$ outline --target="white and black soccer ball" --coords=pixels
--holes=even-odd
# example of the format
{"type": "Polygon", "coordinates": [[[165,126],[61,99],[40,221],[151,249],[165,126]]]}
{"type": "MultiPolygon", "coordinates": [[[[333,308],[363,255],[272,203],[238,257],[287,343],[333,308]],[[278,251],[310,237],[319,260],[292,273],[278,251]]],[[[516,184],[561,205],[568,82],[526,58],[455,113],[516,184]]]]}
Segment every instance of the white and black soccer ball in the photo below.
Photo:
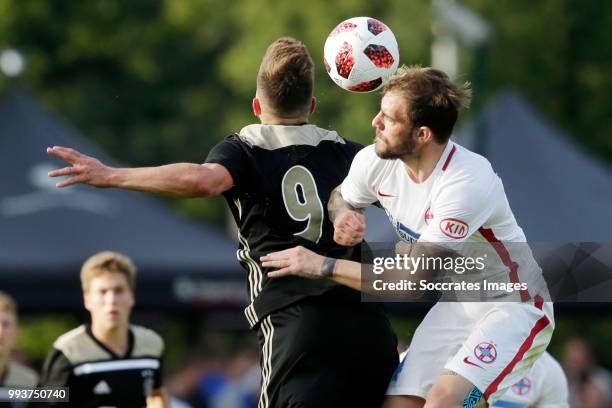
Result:
{"type": "Polygon", "coordinates": [[[329,35],[325,43],[323,61],[329,75],[335,83],[344,89],[355,92],[370,92],[379,89],[397,69],[399,64],[399,51],[396,39],[392,31],[384,24],[376,19],[368,17],[355,17],[344,21],[337,25],[329,35]]]}

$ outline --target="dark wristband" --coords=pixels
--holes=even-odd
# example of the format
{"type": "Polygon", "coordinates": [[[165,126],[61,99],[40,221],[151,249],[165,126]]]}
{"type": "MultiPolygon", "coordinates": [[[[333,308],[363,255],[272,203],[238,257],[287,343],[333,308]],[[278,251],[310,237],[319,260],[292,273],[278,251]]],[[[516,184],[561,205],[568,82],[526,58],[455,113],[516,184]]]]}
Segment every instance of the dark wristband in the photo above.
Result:
{"type": "Polygon", "coordinates": [[[332,258],[326,257],[323,262],[322,266],[321,267],[321,275],[324,277],[333,277],[336,263],[336,259],[332,258]]]}

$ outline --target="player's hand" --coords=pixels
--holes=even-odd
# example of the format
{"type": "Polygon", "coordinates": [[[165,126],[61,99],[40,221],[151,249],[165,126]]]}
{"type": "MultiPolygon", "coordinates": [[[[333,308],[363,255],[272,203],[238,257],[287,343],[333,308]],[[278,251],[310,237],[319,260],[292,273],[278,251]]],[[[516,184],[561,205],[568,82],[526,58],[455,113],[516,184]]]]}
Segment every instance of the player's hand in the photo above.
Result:
{"type": "Polygon", "coordinates": [[[366,228],[365,215],[355,211],[350,210],[346,210],[338,216],[334,223],[334,241],[340,245],[349,246],[354,246],[362,242],[364,238],[366,228]]]}
{"type": "Polygon", "coordinates": [[[301,246],[298,246],[293,248],[268,254],[260,258],[263,267],[269,267],[277,270],[268,273],[269,277],[275,278],[292,275],[313,279],[322,278],[321,269],[325,258],[320,255],[301,246]]]}
{"type": "Polygon", "coordinates": [[[97,187],[108,187],[108,181],[111,170],[111,168],[103,164],[97,159],[83,154],[73,149],[59,146],[55,146],[51,148],[47,148],[47,154],[55,156],[68,162],[71,166],[49,172],[47,176],[51,177],[72,176],[56,184],[56,187],[61,188],[69,186],[77,183],[88,184],[97,187]]]}

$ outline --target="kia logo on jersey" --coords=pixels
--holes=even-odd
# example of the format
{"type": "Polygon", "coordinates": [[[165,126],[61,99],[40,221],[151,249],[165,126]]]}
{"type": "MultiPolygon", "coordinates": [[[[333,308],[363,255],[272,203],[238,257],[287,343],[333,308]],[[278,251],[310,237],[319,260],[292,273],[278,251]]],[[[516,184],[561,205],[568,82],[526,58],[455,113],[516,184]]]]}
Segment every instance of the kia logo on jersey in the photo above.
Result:
{"type": "Polygon", "coordinates": [[[443,233],[447,236],[453,239],[460,239],[466,237],[468,233],[469,229],[468,224],[460,220],[452,218],[446,218],[440,221],[440,228],[443,233]]]}

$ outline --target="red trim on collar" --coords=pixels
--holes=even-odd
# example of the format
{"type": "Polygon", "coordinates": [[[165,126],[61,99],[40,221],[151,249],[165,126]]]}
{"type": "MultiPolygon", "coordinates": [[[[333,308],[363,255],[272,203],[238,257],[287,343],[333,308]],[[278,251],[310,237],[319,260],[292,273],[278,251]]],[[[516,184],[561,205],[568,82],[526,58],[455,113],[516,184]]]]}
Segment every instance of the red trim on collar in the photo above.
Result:
{"type": "Polygon", "coordinates": [[[447,168],[456,150],[456,145],[453,145],[453,146],[448,156],[447,157],[445,162],[442,168],[442,171],[445,171],[447,168]]]}

